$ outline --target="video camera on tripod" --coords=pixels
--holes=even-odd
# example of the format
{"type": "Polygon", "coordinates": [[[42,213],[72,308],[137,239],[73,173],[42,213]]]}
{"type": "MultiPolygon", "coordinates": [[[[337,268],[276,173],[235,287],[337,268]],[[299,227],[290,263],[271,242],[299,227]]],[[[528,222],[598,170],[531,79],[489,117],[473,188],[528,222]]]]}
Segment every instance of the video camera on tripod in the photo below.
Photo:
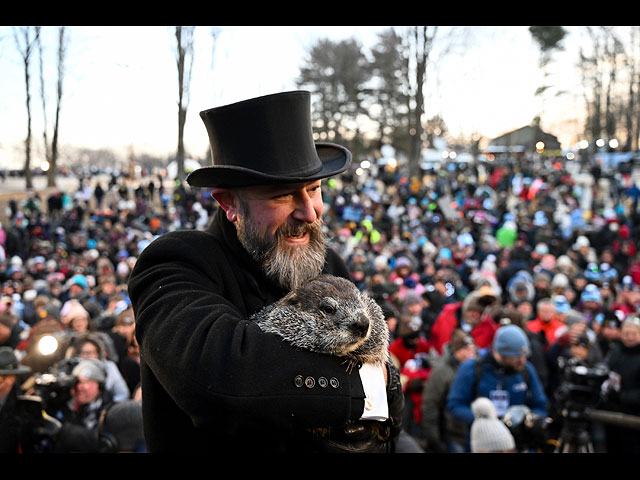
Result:
{"type": "Polygon", "coordinates": [[[555,408],[548,418],[533,414],[524,406],[512,406],[502,419],[513,435],[519,451],[536,451],[544,453],[591,453],[595,451],[591,440],[590,431],[591,422],[598,422],[611,425],[616,425],[626,428],[640,429],[640,417],[626,414],[598,409],[607,398],[610,384],[615,383],[615,374],[604,364],[589,365],[574,358],[559,363],[563,373],[563,381],[554,394],[555,408]]]}
{"type": "Polygon", "coordinates": [[[601,404],[604,397],[603,390],[603,384],[610,376],[610,369],[604,364],[589,365],[578,359],[572,358],[567,360],[560,360],[559,365],[562,369],[564,381],[557,389],[554,396],[557,407],[556,415],[553,419],[561,425],[555,451],[567,453],[590,453],[594,451],[589,432],[590,420],[590,412],[601,404]]]}
{"type": "Polygon", "coordinates": [[[559,365],[562,369],[564,381],[555,392],[555,398],[558,403],[567,409],[584,411],[587,407],[593,407],[600,403],[603,397],[602,385],[610,376],[610,370],[606,365],[601,363],[590,366],[575,358],[571,358],[567,360],[563,359],[559,360],[559,365]]]}

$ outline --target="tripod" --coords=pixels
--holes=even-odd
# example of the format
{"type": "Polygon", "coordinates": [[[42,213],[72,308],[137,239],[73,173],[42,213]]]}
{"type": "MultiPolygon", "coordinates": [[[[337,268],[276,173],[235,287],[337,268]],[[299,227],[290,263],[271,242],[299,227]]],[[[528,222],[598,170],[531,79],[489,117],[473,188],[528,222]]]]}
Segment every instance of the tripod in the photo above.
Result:
{"type": "Polygon", "coordinates": [[[594,449],[589,435],[586,431],[578,432],[563,432],[558,440],[558,443],[554,453],[594,453],[594,449]]]}
{"type": "Polygon", "coordinates": [[[555,453],[595,453],[588,430],[588,423],[580,413],[576,412],[569,412],[565,419],[566,421],[562,428],[555,451],[555,453]]]}

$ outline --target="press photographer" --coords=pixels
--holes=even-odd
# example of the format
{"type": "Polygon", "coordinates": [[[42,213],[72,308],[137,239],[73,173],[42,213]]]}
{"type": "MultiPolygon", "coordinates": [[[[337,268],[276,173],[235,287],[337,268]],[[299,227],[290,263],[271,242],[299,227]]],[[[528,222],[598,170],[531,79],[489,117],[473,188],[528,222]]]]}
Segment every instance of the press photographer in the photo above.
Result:
{"type": "MultiPolygon", "coordinates": [[[[552,408],[547,418],[532,414],[527,408],[513,407],[505,415],[503,420],[513,435],[519,451],[534,451],[546,453],[590,453],[602,450],[594,447],[594,439],[606,441],[605,450],[609,453],[639,453],[640,417],[636,416],[640,410],[638,400],[638,374],[640,370],[640,322],[636,317],[626,320],[622,345],[614,350],[606,363],[593,363],[588,361],[587,356],[575,351],[573,356],[559,358],[558,365],[561,376],[561,382],[555,391],[552,408]]],[[[588,348],[583,336],[573,344],[573,349],[588,348]]]]}
{"type": "Polygon", "coordinates": [[[102,415],[113,403],[111,393],[105,388],[106,370],[104,364],[99,359],[84,359],[72,358],[61,362],[49,373],[39,374],[32,377],[25,383],[33,395],[25,395],[18,398],[18,409],[25,445],[25,451],[34,453],[51,452],[100,452],[103,446],[99,437],[99,422],[102,415]]]}
{"type": "Polygon", "coordinates": [[[18,396],[22,393],[20,389],[19,378],[30,372],[30,368],[18,364],[17,360],[12,348],[8,347],[0,347],[0,433],[0,453],[19,453],[21,449],[21,427],[19,417],[17,414],[18,408],[18,396]]]}
{"type": "Polygon", "coordinates": [[[79,362],[72,372],[75,382],[70,391],[71,396],[54,415],[63,424],[55,442],[55,451],[60,452],[100,452],[101,446],[98,431],[100,417],[113,403],[110,393],[105,389],[106,371],[104,365],[97,359],[87,359],[79,362]]]}
{"type": "MultiPolygon", "coordinates": [[[[640,319],[636,316],[630,316],[623,322],[621,330],[621,344],[612,350],[607,363],[610,369],[615,375],[611,380],[607,382],[606,387],[609,393],[603,407],[607,410],[613,412],[618,412],[618,416],[629,415],[634,416],[640,414],[640,319]]],[[[640,428],[629,428],[630,423],[634,425],[637,423],[628,421],[621,425],[606,424],[606,433],[607,451],[613,453],[640,453],[640,428]]]]}
{"type": "Polygon", "coordinates": [[[602,405],[603,393],[603,384],[609,377],[609,369],[603,364],[588,367],[583,360],[574,357],[566,359],[561,357],[560,365],[563,379],[555,393],[549,415],[544,416],[531,412],[528,407],[520,405],[512,406],[503,417],[503,421],[513,436],[518,452],[561,453],[594,453],[593,436],[594,425],[601,427],[600,420],[611,421],[611,413],[595,409],[602,405]]]}
{"type": "Polygon", "coordinates": [[[62,398],[61,393],[70,388],[64,387],[51,388],[56,382],[43,382],[40,375],[28,377],[32,372],[30,367],[20,364],[12,348],[0,346],[0,453],[41,453],[54,451],[53,445],[61,426],[60,422],[44,413],[45,399],[51,401],[62,398]],[[27,388],[36,395],[27,395],[27,388]]]}

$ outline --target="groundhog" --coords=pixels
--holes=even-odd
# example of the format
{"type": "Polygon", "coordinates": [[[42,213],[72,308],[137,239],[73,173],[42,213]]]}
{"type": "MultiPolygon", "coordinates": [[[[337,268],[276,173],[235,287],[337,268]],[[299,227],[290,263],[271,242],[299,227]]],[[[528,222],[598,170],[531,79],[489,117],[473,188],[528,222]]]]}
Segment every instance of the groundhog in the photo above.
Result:
{"type": "Polygon", "coordinates": [[[321,275],[299,288],[291,292],[279,301],[266,307],[252,317],[263,331],[279,335],[286,341],[297,347],[316,352],[345,357],[346,366],[348,370],[365,363],[384,365],[388,358],[389,331],[382,310],[374,300],[359,291],[353,283],[343,278],[327,275],[321,275]]]}
{"type": "MultiPolygon", "coordinates": [[[[277,334],[292,345],[304,349],[345,358],[345,367],[349,371],[366,363],[385,366],[388,359],[389,331],[381,308],[374,300],[359,291],[353,283],[343,278],[327,275],[321,275],[285,296],[279,301],[263,309],[252,317],[263,331],[277,334]]],[[[390,437],[390,427],[388,422],[369,421],[349,422],[341,429],[317,428],[309,430],[314,436],[324,438],[334,451],[372,451],[383,446],[390,437]]]]}

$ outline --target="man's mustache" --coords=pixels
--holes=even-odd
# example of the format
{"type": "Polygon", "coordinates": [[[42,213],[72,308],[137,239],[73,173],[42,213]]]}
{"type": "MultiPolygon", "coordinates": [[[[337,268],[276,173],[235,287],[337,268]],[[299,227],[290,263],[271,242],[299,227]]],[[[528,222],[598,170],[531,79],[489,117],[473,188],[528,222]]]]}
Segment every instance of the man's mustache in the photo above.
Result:
{"type": "Polygon", "coordinates": [[[306,233],[312,234],[320,229],[321,225],[319,220],[317,220],[312,223],[300,222],[296,222],[292,224],[288,223],[283,224],[278,228],[276,232],[276,236],[281,237],[295,237],[302,236],[306,233]]]}

